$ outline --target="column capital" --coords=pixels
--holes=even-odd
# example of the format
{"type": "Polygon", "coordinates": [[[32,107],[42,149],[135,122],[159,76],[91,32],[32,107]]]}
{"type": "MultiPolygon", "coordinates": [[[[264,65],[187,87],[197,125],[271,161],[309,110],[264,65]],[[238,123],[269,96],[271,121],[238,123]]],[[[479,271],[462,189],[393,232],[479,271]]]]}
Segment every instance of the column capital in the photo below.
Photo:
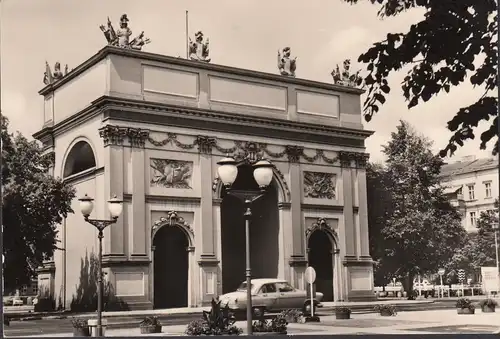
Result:
{"type": "Polygon", "coordinates": [[[290,163],[299,163],[301,156],[303,155],[304,147],[295,145],[286,145],[285,148],[285,153],[287,156],[290,163]]]}
{"type": "Polygon", "coordinates": [[[150,131],[138,128],[127,128],[127,132],[126,132],[129,139],[129,142],[132,147],[143,148],[145,147],[145,143],[146,139],[148,139],[150,131]]]}
{"type": "Polygon", "coordinates": [[[106,125],[106,126],[99,128],[99,136],[103,139],[104,143],[105,146],[110,145],[122,145],[124,139],[127,134],[127,128],[123,127],[110,125],[106,125]]]}
{"type": "Polygon", "coordinates": [[[217,140],[215,139],[217,138],[200,135],[199,134],[196,138],[195,143],[198,147],[198,149],[199,153],[204,154],[211,155],[212,153],[212,148],[217,145],[217,140]]]}

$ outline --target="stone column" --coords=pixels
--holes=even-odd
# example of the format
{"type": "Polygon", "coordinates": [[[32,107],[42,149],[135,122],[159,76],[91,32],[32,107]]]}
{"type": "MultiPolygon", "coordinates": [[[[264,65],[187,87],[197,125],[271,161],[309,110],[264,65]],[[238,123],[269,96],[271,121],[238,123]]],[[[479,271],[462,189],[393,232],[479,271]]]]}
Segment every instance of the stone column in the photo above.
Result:
{"type": "MultiPolygon", "coordinates": [[[[218,285],[217,283],[219,279],[218,270],[219,261],[216,255],[215,240],[212,189],[212,184],[211,180],[205,180],[201,179],[201,203],[200,207],[202,224],[200,238],[201,236],[201,248],[198,262],[201,268],[201,282],[202,286],[201,293],[202,293],[201,300],[202,304],[206,304],[210,302],[212,298],[218,294],[218,285]]],[[[200,172],[203,178],[212,178],[212,149],[216,142],[215,138],[204,136],[198,136],[196,141],[200,156],[199,165],[200,163],[200,172]]]]}
{"type": "Polygon", "coordinates": [[[200,175],[202,176],[201,185],[201,207],[200,205],[202,223],[201,232],[201,243],[200,260],[203,261],[206,259],[213,261],[216,257],[214,242],[214,232],[212,212],[213,207],[212,200],[212,184],[211,180],[205,180],[213,178],[212,169],[212,148],[216,143],[215,138],[203,136],[198,136],[196,142],[199,152],[199,159],[200,175]]]}
{"type": "Polygon", "coordinates": [[[343,252],[345,260],[354,259],[356,258],[355,245],[354,220],[353,205],[352,171],[351,166],[352,160],[351,153],[344,152],[340,152],[339,157],[341,162],[342,170],[343,194],[343,202],[344,206],[343,209],[344,223],[339,225],[340,240],[341,244],[340,249],[343,252]]]}
{"type": "Polygon", "coordinates": [[[301,206],[303,193],[302,177],[300,167],[300,157],[303,152],[303,147],[298,146],[288,145],[286,151],[290,166],[290,170],[289,183],[291,199],[291,222],[292,228],[290,234],[287,235],[288,242],[292,244],[289,260],[289,264],[292,270],[290,280],[294,287],[300,288],[304,286],[304,274],[307,263],[305,256],[305,244],[304,240],[305,234],[303,222],[301,206]]]}
{"type": "Polygon", "coordinates": [[[302,178],[299,161],[300,161],[300,155],[303,151],[303,148],[298,146],[286,146],[286,150],[290,166],[290,179],[291,208],[292,228],[290,236],[292,247],[291,257],[305,258],[305,248],[303,239],[304,235],[304,228],[303,224],[301,206],[303,191],[302,182],[302,178]]]}
{"type": "Polygon", "coordinates": [[[359,205],[359,218],[360,258],[367,260],[371,260],[369,249],[369,240],[368,219],[367,196],[366,168],[366,164],[368,159],[368,154],[359,154],[357,161],[357,174],[359,205]]]}
{"type": "Polygon", "coordinates": [[[290,272],[288,268],[288,263],[286,262],[286,258],[289,258],[292,251],[292,244],[290,241],[289,236],[291,233],[292,224],[291,211],[291,203],[281,202],[278,205],[279,212],[280,232],[280,240],[281,250],[279,254],[280,258],[279,270],[278,274],[278,278],[282,278],[288,281],[292,280],[291,279],[290,272]]]}
{"type": "Polygon", "coordinates": [[[147,246],[147,237],[150,236],[149,228],[146,224],[146,204],[145,197],[146,193],[145,182],[146,175],[145,170],[145,163],[146,159],[144,147],[145,147],[145,141],[149,135],[149,131],[136,128],[128,128],[127,132],[131,148],[132,172],[132,220],[128,215],[129,231],[129,251],[131,260],[147,260],[148,253],[147,246]]]}
{"type": "Polygon", "coordinates": [[[338,249],[334,249],[332,252],[332,259],[334,267],[333,275],[334,293],[334,301],[340,301],[341,297],[341,293],[339,279],[339,270],[341,270],[341,267],[339,267],[339,262],[338,258],[339,254],[340,251],[338,249]]]}
{"type": "MultiPolygon", "coordinates": [[[[123,197],[123,185],[124,181],[123,158],[123,143],[124,139],[127,134],[127,128],[116,126],[108,125],[99,129],[99,134],[104,142],[104,167],[105,195],[102,199],[102,203],[106,204],[107,201],[115,195],[121,200],[123,197]]],[[[104,232],[103,249],[104,260],[107,261],[115,259],[122,260],[125,255],[124,236],[124,219],[123,214],[112,227],[107,227],[104,232]]],[[[110,219],[109,211],[106,206],[103,217],[105,219],[110,219]]]]}

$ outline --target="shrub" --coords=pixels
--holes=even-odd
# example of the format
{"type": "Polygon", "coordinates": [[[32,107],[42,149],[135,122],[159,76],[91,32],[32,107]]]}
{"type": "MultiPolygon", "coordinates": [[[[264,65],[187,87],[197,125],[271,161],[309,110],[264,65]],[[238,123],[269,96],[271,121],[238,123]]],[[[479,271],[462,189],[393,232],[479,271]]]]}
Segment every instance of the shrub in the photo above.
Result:
{"type": "Polygon", "coordinates": [[[161,326],[161,324],[157,316],[149,316],[142,320],[140,324],[140,327],[153,326],[161,326]]]}
{"type": "Polygon", "coordinates": [[[381,305],[376,305],[374,308],[375,311],[380,313],[384,313],[392,315],[396,315],[397,313],[396,307],[393,305],[388,304],[385,304],[381,305]]]}
{"type": "Polygon", "coordinates": [[[485,299],[484,299],[479,302],[479,305],[481,308],[486,307],[493,308],[498,306],[498,302],[496,300],[489,298],[485,299]]]}
{"type": "Polygon", "coordinates": [[[74,316],[71,321],[73,328],[88,328],[88,324],[86,320],[74,318],[74,316]]]}
{"type": "Polygon", "coordinates": [[[222,301],[216,301],[212,299],[210,311],[203,311],[203,320],[196,320],[189,323],[184,334],[195,336],[204,335],[238,335],[242,333],[242,329],[235,326],[235,318],[227,305],[223,309],[220,305],[222,301]]]}
{"type": "Polygon", "coordinates": [[[252,324],[253,332],[265,332],[282,333],[286,333],[288,323],[284,315],[281,314],[270,320],[264,320],[264,319],[256,321],[252,324]]]}
{"type": "Polygon", "coordinates": [[[280,314],[281,317],[285,318],[288,322],[292,322],[296,323],[300,321],[303,317],[304,315],[302,311],[298,309],[286,309],[288,310],[283,310],[280,314]]]}
{"type": "Polygon", "coordinates": [[[346,313],[351,314],[351,309],[347,307],[341,306],[340,307],[336,307],[335,309],[335,313],[346,313]]]}
{"type": "Polygon", "coordinates": [[[472,310],[476,308],[475,307],[469,298],[461,298],[457,300],[456,304],[456,308],[461,309],[468,309],[472,310]]]}

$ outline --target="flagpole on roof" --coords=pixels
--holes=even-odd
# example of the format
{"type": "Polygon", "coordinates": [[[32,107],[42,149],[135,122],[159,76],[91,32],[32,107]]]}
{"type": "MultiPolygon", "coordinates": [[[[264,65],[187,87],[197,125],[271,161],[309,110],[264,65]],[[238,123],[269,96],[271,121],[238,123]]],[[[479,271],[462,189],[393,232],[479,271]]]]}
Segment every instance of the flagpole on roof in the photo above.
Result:
{"type": "Polygon", "coordinates": [[[186,59],[189,59],[189,33],[188,16],[188,12],[186,9],[185,16],[185,22],[186,44],[186,59]]]}

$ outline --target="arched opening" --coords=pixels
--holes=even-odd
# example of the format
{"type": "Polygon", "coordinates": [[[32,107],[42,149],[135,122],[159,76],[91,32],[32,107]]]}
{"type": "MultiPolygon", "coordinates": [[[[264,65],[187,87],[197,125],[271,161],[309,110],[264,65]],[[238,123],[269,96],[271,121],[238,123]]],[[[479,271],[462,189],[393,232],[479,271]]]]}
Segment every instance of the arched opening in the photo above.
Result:
{"type": "Polygon", "coordinates": [[[67,177],[84,171],[88,169],[96,167],[96,163],[94,153],[90,145],[85,141],[78,141],[71,149],[67,156],[66,161],[64,166],[63,177],[67,177]]]}
{"type": "MultiPolygon", "coordinates": [[[[252,273],[252,278],[277,278],[279,265],[279,226],[278,193],[276,184],[273,182],[264,196],[259,199],[252,204],[252,217],[250,221],[250,254],[252,273]]],[[[243,202],[238,198],[226,193],[225,189],[222,189],[221,220],[222,277],[222,293],[234,292],[245,279],[245,261],[246,257],[244,207],[243,202]]],[[[258,191],[258,186],[253,177],[253,166],[246,164],[241,164],[238,169],[238,175],[232,187],[233,190],[253,190],[258,191]]]]}
{"type": "Polygon", "coordinates": [[[316,291],[324,293],[323,301],[334,301],[333,287],[334,283],[333,274],[334,270],[333,257],[333,245],[331,237],[328,233],[323,230],[317,229],[311,233],[308,242],[308,264],[314,268],[316,272],[316,291]]]}
{"type": "Polygon", "coordinates": [[[178,226],[165,225],[158,230],[155,235],[153,240],[154,252],[154,308],[175,308],[188,306],[188,288],[189,252],[188,254],[189,240],[187,234],[178,226]]]}

